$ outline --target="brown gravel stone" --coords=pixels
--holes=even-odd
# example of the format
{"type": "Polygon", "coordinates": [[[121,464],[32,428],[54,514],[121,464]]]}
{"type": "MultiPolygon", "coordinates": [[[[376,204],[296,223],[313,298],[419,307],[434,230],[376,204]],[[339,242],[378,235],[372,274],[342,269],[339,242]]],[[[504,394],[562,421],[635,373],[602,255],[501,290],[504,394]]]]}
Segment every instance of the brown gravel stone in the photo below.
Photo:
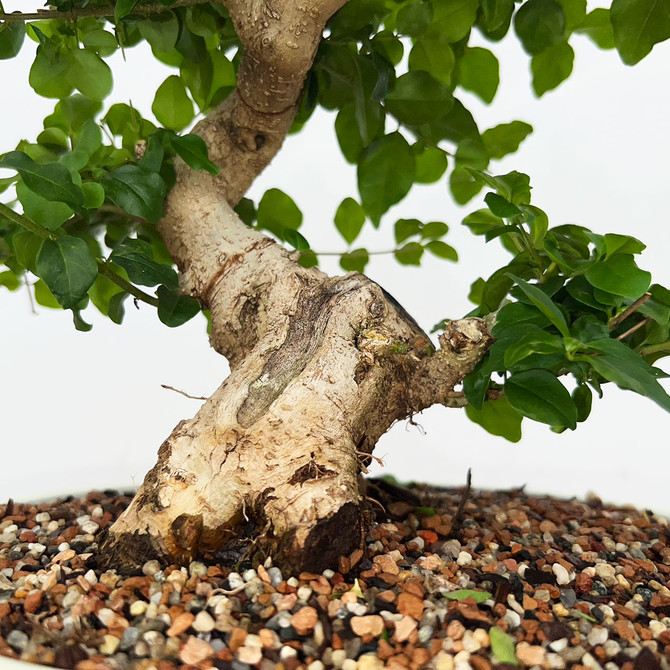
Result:
{"type": "Polygon", "coordinates": [[[402,642],[408,639],[413,631],[417,629],[417,622],[409,616],[405,616],[399,621],[395,622],[395,632],[393,637],[396,642],[402,642]]]}
{"type": "Polygon", "coordinates": [[[180,659],[185,663],[189,665],[195,665],[213,656],[214,652],[213,648],[205,641],[195,637],[191,636],[181,648],[179,654],[180,659]]]}
{"type": "Polygon", "coordinates": [[[306,606],[299,609],[291,618],[291,624],[299,635],[307,635],[312,631],[318,620],[318,614],[315,608],[310,606],[306,606]]]}
{"type": "Polygon", "coordinates": [[[384,621],[380,615],[368,615],[366,616],[353,616],[350,620],[350,625],[353,632],[357,635],[361,637],[368,634],[377,637],[382,634],[384,627],[384,621]]]}
{"type": "Polygon", "coordinates": [[[397,601],[397,606],[398,612],[404,615],[407,615],[417,620],[420,620],[424,610],[424,604],[423,599],[418,597],[412,593],[404,592],[399,594],[397,601]]]}
{"type": "Polygon", "coordinates": [[[171,636],[178,636],[185,632],[191,625],[195,619],[195,616],[189,612],[183,612],[175,617],[170,628],[166,631],[166,635],[171,636]]]}
{"type": "Polygon", "coordinates": [[[246,630],[236,627],[231,631],[230,638],[228,642],[229,648],[234,652],[245,643],[248,634],[246,630]]]}

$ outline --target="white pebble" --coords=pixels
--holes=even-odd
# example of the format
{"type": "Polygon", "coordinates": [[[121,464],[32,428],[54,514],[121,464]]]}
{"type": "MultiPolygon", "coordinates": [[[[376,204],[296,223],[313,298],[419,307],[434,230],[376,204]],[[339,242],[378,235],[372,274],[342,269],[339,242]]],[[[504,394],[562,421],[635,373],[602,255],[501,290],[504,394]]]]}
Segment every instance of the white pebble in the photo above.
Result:
{"type": "Polygon", "coordinates": [[[291,647],[287,646],[282,646],[280,653],[280,658],[284,660],[293,657],[297,656],[297,651],[291,647]]]}
{"type": "Polygon", "coordinates": [[[131,616],[139,616],[145,613],[149,605],[144,601],[138,600],[131,604],[129,609],[131,616]]]}
{"type": "Polygon", "coordinates": [[[663,623],[659,621],[655,620],[650,620],[648,625],[653,636],[656,640],[661,634],[667,630],[667,626],[663,623]]]}
{"type": "Polygon", "coordinates": [[[321,661],[317,660],[312,662],[307,666],[309,670],[324,670],[325,666],[324,665],[321,661]]]}
{"type": "Polygon", "coordinates": [[[346,651],[342,649],[338,650],[333,650],[332,655],[332,663],[334,667],[339,669],[342,665],[346,659],[346,651]]]}
{"type": "Polygon", "coordinates": [[[46,547],[44,544],[35,542],[37,543],[29,543],[28,548],[31,553],[36,556],[40,556],[46,549],[46,547]]]}
{"type": "Polygon", "coordinates": [[[566,585],[571,582],[569,572],[559,563],[557,562],[552,565],[552,571],[556,577],[558,585],[566,585]]]}
{"type": "Polygon", "coordinates": [[[580,663],[585,666],[594,670],[601,670],[602,666],[598,662],[591,654],[587,652],[582,657],[580,663]]]}
{"type": "Polygon", "coordinates": [[[312,588],[308,586],[304,585],[298,589],[297,594],[299,600],[306,601],[308,600],[312,593],[312,588]]]}
{"type": "Polygon", "coordinates": [[[290,577],[287,581],[287,585],[296,588],[300,585],[298,579],[294,577],[290,577]]]}
{"type": "Polygon", "coordinates": [[[343,670],[356,670],[357,666],[358,665],[356,660],[347,658],[343,663],[341,667],[342,669],[343,670]]]}
{"type": "Polygon", "coordinates": [[[608,638],[608,629],[600,626],[594,626],[587,636],[587,641],[591,646],[602,645],[608,638]]]}
{"type": "Polygon", "coordinates": [[[38,523],[43,523],[51,521],[51,517],[49,513],[47,512],[39,512],[35,517],[35,521],[38,523]]]}
{"type": "Polygon", "coordinates": [[[568,640],[566,637],[551,641],[548,646],[553,652],[559,653],[565,649],[568,645],[568,640]]]}
{"type": "Polygon", "coordinates": [[[257,571],[253,569],[249,569],[244,572],[242,576],[246,583],[257,577],[257,571]]]}
{"type": "Polygon", "coordinates": [[[335,573],[332,569],[327,569],[322,572],[322,574],[326,579],[331,580],[335,573]]]}
{"type": "Polygon", "coordinates": [[[70,544],[67,542],[63,542],[58,545],[58,550],[59,552],[63,552],[69,550],[70,548],[70,544]]]}
{"type": "Polygon", "coordinates": [[[144,563],[142,567],[142,571],[144,575],[149,576],[154,576],[160,569],[160,565],[159,561],[155,560],[151,560],[144,563]]]}
{"type": "Polygon", "coordinates": [[[236,589],[242,587],[245,583],[242,577],[236,572],[232,572],[227,576],[228,583],[231,589],[236,589]]]}
{"type": "Polygon", "coordinates": [[[98,517],[98,518],[102,517],[104,513],[103,509],[100,505],[96,505],[91,511],[91,517],[98,517]]]}
{"type": "MultiPolygon", "coordinates": [[[[215,621],[211,615],[203,609],[196,616],[194,621],[192,625],[193,629],[199,632],[205,633],[210,632],[214,629],[215,625],[215,621]]],[[[245,645],[249,646],[247,642],[245,640],[245,645]]]]}
{"type": "Polygon", "coordinates": [[[100,527],[99,524],[93,521],[88,521],[81,525],[82,530],[87,534],[94,535],[97,533],[100,527]]]}
{"type": "Polygon", "coordinates": [[[466,566],[472,564],[472,557],[469,553],[465,551],[461,551],[458,556],[457,560],[457,564],[461,566],[466,566]]]}

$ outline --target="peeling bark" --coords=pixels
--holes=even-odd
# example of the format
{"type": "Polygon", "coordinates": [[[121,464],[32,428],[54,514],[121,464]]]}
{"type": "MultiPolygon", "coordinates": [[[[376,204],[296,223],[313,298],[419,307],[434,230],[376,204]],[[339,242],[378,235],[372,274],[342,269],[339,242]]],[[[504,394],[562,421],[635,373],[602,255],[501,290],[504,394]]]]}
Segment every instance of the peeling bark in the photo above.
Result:
{"type": "Polygon", "coordinates": [[[284,248],[239,220],[232,207],[279,149],[291,125],[303,82],[314,56],[325,21],[343,2],[287,3],[239,0],[226,3],[245,47],[236,91],[197,128],[222,172],[215,177],[177,165],[177,182],[169,197],[160,229],[167,247],[178,266],[183,290],[198,298],[212,313],[211,345],[230,360],[231,374],[191,420],[181,422],[160,448],[157,464],[148,474],[134,499],[100,544],[104,562],[121,570],[134,570],[150,557],[181,563],[243,544],[248,553],[272,554],[278,564],[291,569],[323,569],[362,544],[369,515],[357,481],[363,463],[382,434],[395,422],[438,402],[446,402],[450,392],[476,364],[492,342],[484,323],[476,318],[450,323],[436,351],[427,336],[401,306],[378,285],[358,273],[331,278],[315,268],[303,269],[284,248]]]}

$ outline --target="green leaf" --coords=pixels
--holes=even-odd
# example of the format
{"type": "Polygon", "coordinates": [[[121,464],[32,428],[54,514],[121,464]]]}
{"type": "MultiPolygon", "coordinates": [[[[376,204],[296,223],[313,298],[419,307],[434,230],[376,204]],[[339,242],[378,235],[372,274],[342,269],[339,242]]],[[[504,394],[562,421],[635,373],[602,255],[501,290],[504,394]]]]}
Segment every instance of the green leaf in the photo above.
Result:
{"type": "Polygon", "coordinates": [[[450,600],[461,601],[471,597],[477,604],[485,602],[493,597],[491,593],[484,591],[465,589],[459,589],[461,590],[449,591],[441,591],[441,595],[445,598],[450,600]]]}
{"type": "Polygon", "coordinates": [[[574,29],[582,24],[586,16],[587,0],[557,0],[563,9],[565,17],[565,25],[567,33],[571,33],[574,29]]]}
{"type": "Polygon", "coordinates": [[[179,33],[179,21],[173,11],[158,13],[147,19],[139,22],[137,25],[141,35],[149,42],[153,50],[162,53],[166,53],[172,50],[176,45],[179,33]]]}
{"type": "Polygon", "coordinates": [[[220,168],[211,161],[208,157],[208,151],[206,143],[200,136],[193,134],[188,134],[181,136],[174,135],[170,137],[170,143],[178,155],[194,170],[205,170],[211,174],[216,175],[220,172],[220,168]]]}
{"type": "Polygon", "coordinates": [[[444,236],[448,232],[449,228],[447,224],[439,221],[435,221],[424,224],[421,230],[421,235],[422,239],[435,239],[444,236]]]}
{"type": "Polygon", "coordinates": [[[459,82],[462,87],[474,93],[486,103],[490,104],[494,99],[499,83],[499,64],[495,55],[487,49],[479,47],[467,47],[458,62],[459,82]]]}
{"type": "Polygon", "coordinates": [[[131,13],[138,0],[116,0],[115,5],[114,11],[114,15],[115,21],[119,21],[131,13]]]}
{"type": "Polygon", "coordinates": [[[481,191],[482,185],[474,179],[466,167],[457,165],[452,172],[449,179],[449,187],[454,199],[458,204],[463,205],[470,201],[476,195],[481,191]]]}
{"type": "Polygon", "coordinates": [[[454,55],[448,39],[441,33],[431,31],[429,34],[425,35],[414,41],[414,45],[410,52],[408,61],[409,69],[415,71],[425,71],[444,84],[449,85],[455,62],[454,55]]]}
{"type": "Polygon", "coordinates": [[[483,28],[486,33],[492,33],[504,29],[506,34],[514,7],[514,0],[481,0],[480,2],[482,13],[483,28]]]}
{"type": "Polygon", "coordinates": [[[90,251],[85,241],[80,238],[65,235],[55,240],[45,239],[37,256],[35,272],[47,285],[62,307],[68,309],[75,307],[86,295],[88,290],[97,277],[97,264],[90,251]]]}
{"type": "Polygon", "coordinates": [[[538,54],[532,57],[531,61],[532,83],[535,94],[540,97],[548,91],[554,89],[570,76],[573,68],[574,52],[569,43],[565,41],[556,43],[538,54]]]}
{"type": "Polygon", "coordinates": [[[25,37],[25,23],[21,21],[16,21],[12,22],[5,22],[0,25],[0,60],[10,59],[14,57],[19,53],[25,37]]]}
{"type": "Polygon", "coordinates": [[[453,106],[453,96],[447,87],[428,73],[421,70],[406,72],[397,79],[394,88],[386,98],[387,109],[401,122],[413,126],[417,126],[446,115],[453,106]]]}
{"type": "Polygon", "coordinates": [[[398,262],[404,265],[420,265],[421,258],[425,249],[418,242],[410,242],[394,252],[394,256],[398,262]]]}
{"type": "Polygon", "coordinates": [[[155,286],[159,284],[165,284],[170,290],[176,290],[178,286],[177,274],[172,266],[159,263],[154,260],[151,245],[143,240],[137,239],[126,239],[115,248],[109,260],[115,264],[125,269],[129,278],[133,283],[145,286],[155,286]]]}
{"type": "Polygon", "coordinates": [[[338,231],[345,241],[349,244],[353,243],[360,233],[365,221],[365,213],[362,207],[352,198],[348,197],[341,202],[336,212],[334,219],[335,226],[338,231]]]}
{"type": "Polygon", "coordinates": [[[303,252],[307,251],[311,248],[307,240],[302,234],[295,230],[290,228],[285,228],[284,233],[284,240],[296,250],[303,252]]]}
{"type": "Polygon", "coordinates": [[[505,225],[503,220],[491,213],[490,209],[480,209],[468,215],[463,219],[462,224],[469,228],[474,235],[484,235],[494,229],[505,225]]]}
{"type": "Polygon", "coordinates": [[[562,339],[545,331],[528,333],[517,342],[511,345],[505,350],[504,359],[505,366],[509,371],[520,361],[535,354],[560,354],[561,359],[564,356],[565,350],[562,339]]]}
{"type": "Polygon", "coordinates": [[[531,301],[549,320],[559,331],[565,337],[569,336],[569,329],[562,312],[552,300],[538,287],[530,284],[520,278],[508,273],[508,275],[531,301]]]}
{"type": "Polygon", "coordinates": [[[484,402],[479,410],[470,405],[466,407],[466,414],[469,419],[483,428],[491,434],[502,437],[511,442],[516,443],[520,440],[522,435],[521,428],[522,416],[510,406],[509,401],[504,397],[497,399],[484,402]]]}
{"type": "Polygon", "coordinates": [[[151,222],[157,222],[162,215],[163,203],[166,193],[166,187],[161,177],[157,173],[147,171],[136,165],[128,164],[116,169],[106,175],[102,183],[108,198],[127,213],[147,220],[151,222]]]}
{"type": "Polygon", "coordinates": [[[648,365],[641,356],[633,351],[620,341],[610,338],[603,338],[589,343],[589,349],[601,355],[589,357],[589,363],[604,378],[613,382],[622,389],[628,389],[651,399],[664,409],[670,412],[670,397],[657,380],[660,371],[648,365]]]}
{"type": "Polygon", "coordinates": [[[85,208],[91,210],[97,209],[103,205],[105,198],[105,192],[102,186],[96,182],[87,182],[82,184],[82,191],[83,189],[85,199],[84,204],[85,208]]]}
{"type": "Polygon", "coordinates": [[[10,291],[13,291],[17,289],[21,286],[21,280],[13,271],[7,270],[0,273],[0,286],[4,286],[6,288],[10,291]]]}
{"type": "Polygon", "coordinates": [[[111,93],[113,86],[113,79],[111,69],[96,53],[82,49],[78,49],[71,52],[72,56],[72,61],[69,66],[66,75],[68,82],[84,95],[94,101],[101,101],[111,93]]]}
{"type": "Polygon", "coordinates": [[[22,206],[24,215],[28,217],[30,220],[43,226],[49,230],[55,230],[60,227],[63,223],[72,217],[74,213],[71,207],[62,202],[56,202],[50,201],[35,193],[24,184],[21,180],[16,187],[17,196],[22,206]]]}
{"type": "Polygon", "coordinates": [[[413,151],[416,163],[416,169],[415,180],[417,183],[428,184],[438,181],[446,171],[448,163],[446,153],[442,150],[438,148],[430,146],[426,146],[419,142],[412,146],[413,151]]]}
{"type": "Polygon", "coordinates": [[[82,43],[85,49],[96,53],[102,57],[107,57],[112,55],[117,50],[118,46],[117,38],[111,33],[101,29],[97,29],[84,34],[82,38],[82,43]]]}
{"type": "Polygon", "coordinates": [[[626,65],[634,65],[650,53],[654,45],[670,38],[670,3],[666,0],[613,0],[610,12],[615,44],[621,58],[626,65]]]}
{"type": "Polygon", "coordinates": [[[647,247],[644,243],[630,236],[609,233],[604,236],[606,252],[607,257],[617,254],[631,254],[635,255],[640,253],[647,247]]]}
{"type": "Polygon", "coordinates": [[[466,36],[474,24],[479,6],[478,0],[441,0],[433,4],[434,13],[432,29],[445,35],[449,42],[453,43],[461,40],[466,36]]]}
{"type": "Polygon", "coordinates": [[[552,373],[546,370],[527,370],[513,374],[507,379],[504,386],[505,394],[511,406],[523,415],[533,420],[553,426],[565,426],[572,429],[576,428],[577,416],[577,409],[568,391],[552,373]]]}
{"type": "Polygon", "coordinates": [[[33,288],[35,300],[39,305],[52,309],[60,309],[61,305],[56,299],[44,281],[40,279],[34,284],[33,288]]]}
{"type": "Polygon", "coordinates": [[[442,241],[438,240],[432,240],[425,244],[423,247],[439,258],[456,262],[458,261],[458,253],[454,248],[442,241]]]}
{"type": "Polygon", "coordinates": [[[600,49],[611,49],[615,48],[615,44],[612,24],[610,20],[610,10],[606,8],[596,8],[588,14],[582,23],[575,30],[575,32],[586,34],[600,49]]]}
{"type": "Polygon", "coordinates": [[[651,282],[651,274],[638,268],[632,254],[617,254],[590,266],[586,271],[585,275],[590,284],[603,291],[635,300],[643,295],[647,290],[651,282]]]}
{"type": "Polygon", "coordinates": [[[152,106],[152,111],[160,123],[167,128],[178,131],[182,129],[192,121],[194,116],[193,104],[187,93],[183,79],[176,75],[169,75],[161,85],[156,92],[152,106]]]}
{"type": "Polygon", "coordinates": [[[512,121],[511,123],[501,124],[487,130],[482,133],[482,140],[491,158],[500,159],[507,155],[517,151],[521,143],[533,130],[533,126],[521,121],[512,121]]]}
{"type": "Polygon", "coordinates": [[[431,4],[422,0],[412,0],[399,9],[396,19],[396,28],[399,34],[414,37],[418,37],[425,33],[431,22],[433,13],[431,4]]]}
{"type": "Polygon", "coordinates": [[[412,236],[417,235],[421,232],[422,226],[421,222],[417,219],[398,219],[394,225],[394,234],[396,242],[399,244],[412,236]]]}
{"type": "Polygon", "coordinates": [[[514,18],[515,31],[527,53],[535,56],[563,39],[565,32],[565,16],[561,5],[555,0],[528,0],[521,5],[514,18]]]}
{"type": "Polygon", "coordinates": [[[29,83],[36,93],[46,98],[66,98],[72,91],[73,87],[66,75],[72,61],[72,56],[70,52],[59,53],[54,49],[40,46],[29,73],[29,83]]]}
{"type": "Polygon", "coordinates": [[[369,261],[369,254],[367,250],[362,248],[343,254],[340,259],[340,266],[347,272],[355,271],[363,274],[366,266],[369,261]]]}
{"type": "Polygon", "coordinates": [[[183,295],[162,285],[156,291],[159,300],[158,311],[158,316],[161,322],[170,327],[178,327],[193,318],[201,309],[200,304],[196,299],[186,295],[183,295]]]}
{"type": "Polygon", "coordinates": [[[62,165],[55,163],[39,164],[22,151],[13,151],[4,155],[0,160],[0,167],[16,170],[21,176],[26,186],[46,200],[67,203],[73,210],[79,210],[84,203],[84,195],[81,187],[73,183],[70,172],[62,165]]]}
{"type": "Polygon", "coordinates": [[[529,305],[521,302],[512,302],[503,306],[498,312],[496,316],[496,322],[492,330],[492,336],[498,338],[505,329],[514,326],[526,324],[530,324],[544,328],[550,323],[546,316],[533,305],[529,305]]]}
{"type": "Polygon", "coordinates": [[[521,210],[515,205],[511,203],[504,197],[495,193],[488,193],[485,197],[485,201],[491,212],[494,215],[501,218],[513,218],[522,214],[521,210]]]}
{"type": "Polygon", "coordinates": [[[361,203],[374,225],[378,226],[382,215],[394,204],[402,200],[409,191],[413,183],[415,174],[415,158],[410,146],[400,133],[396,132],[375,140],[363,153],[358,164],[358,186],[361,197],[361,203]]]}
{"type": "Polygon", "coordinates": [[[301,226],[303,218],[302,213],[291,197],[279,189],[273,188],[265,192],[258,205],[257,214],[257,222],[259,227],[269,231],[281,239],[284,239],[284,232],[286,228],[296,230],[301,226]]]}
{"type": "Polygon", "coordinates": [[[502,663],[514,665],[519,665],[515,652],[515,645],[514,638],[507,634],[500,628],[496,626],[492,626],[489,630],[490,641],[492,651],[498,663],[502,663]]]}

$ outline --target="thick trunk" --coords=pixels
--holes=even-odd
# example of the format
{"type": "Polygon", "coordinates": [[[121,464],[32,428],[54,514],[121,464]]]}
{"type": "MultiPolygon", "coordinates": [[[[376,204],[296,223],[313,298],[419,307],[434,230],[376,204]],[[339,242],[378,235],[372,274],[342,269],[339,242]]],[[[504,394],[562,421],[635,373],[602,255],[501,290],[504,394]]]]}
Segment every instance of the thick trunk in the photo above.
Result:
{"type": "Polygon", "coordinates": [[[342,2],[315,2],[271,12],[265,2],[227,3],[246,49],[239,73],[238,90],[197,127],[222,171],[216,178],[178,165],[178,182],[169,197],[160,230],[180,271],[183,289],[198,298],[212,313],[211,345],[230,360],[231,374],[191,421],[182,421],[160,448],[158,462],[147,476],[132,503],[102,541],[102,556],[110,566],[131,570],[151,556],[182,563],[209,552],[271,553],[282,566],[298,569],[322,569],[361,545],[367,518],[365,501],[358,488],[358,476],[379,438],[393,423],[437,402],[449,404],[450,394],[486,351],[491,339],[484,323],[475,319],[451,323],[436,352],[425,334],[399,305],[375,283],[356,273],[332,279],[316,269],[303,269],[280,245],[242,223],[231,208],[277,152],[291,124],[304,76],[309,69],[325,20],[342,2]]]}

